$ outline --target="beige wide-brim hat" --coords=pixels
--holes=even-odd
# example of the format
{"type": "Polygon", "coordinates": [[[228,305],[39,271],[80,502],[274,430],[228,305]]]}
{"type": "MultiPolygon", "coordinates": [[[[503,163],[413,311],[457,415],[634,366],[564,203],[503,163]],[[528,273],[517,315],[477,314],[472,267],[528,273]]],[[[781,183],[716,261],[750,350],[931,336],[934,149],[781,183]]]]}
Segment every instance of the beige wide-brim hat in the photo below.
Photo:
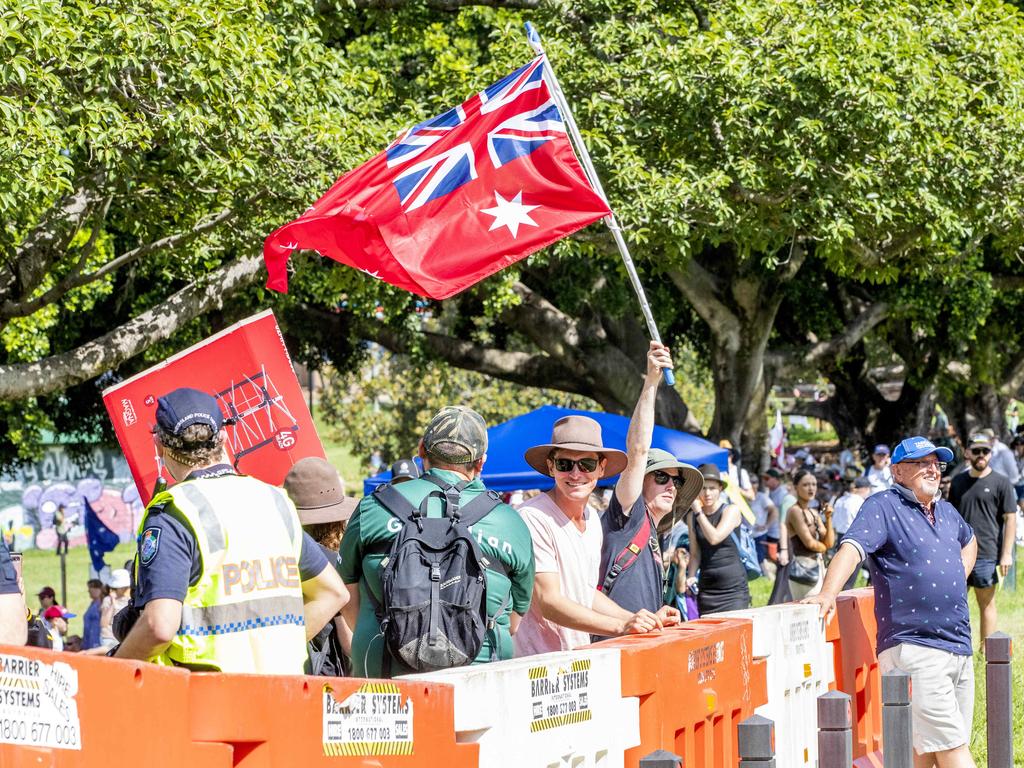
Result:
{"type": "Polygon", "coordinates": [[[346,496],[342,479],[336,469],[324,459],[317,457],[306,457],[296,462],[286,476],[283,485],[295,506],[302,525],[319,524],[346,521],[351,517],[358,503],[357,499],[346,496]]]}
{"type": "Polygon", "coordinates": [[[599,423],[591,418],[578,415],[570,415],[561,418],[553,424],[551,442],[546,444],[534,446],[527,450],[524,455],[526,462],[540,474],[551,476],[547,463],[548,454],[554,449],[585,452],[595,452],[603,455],[607,461],[604,477],[617,475],[627,467],[627,456],[623,451],[602,446],[602,431],[599,423]]]}

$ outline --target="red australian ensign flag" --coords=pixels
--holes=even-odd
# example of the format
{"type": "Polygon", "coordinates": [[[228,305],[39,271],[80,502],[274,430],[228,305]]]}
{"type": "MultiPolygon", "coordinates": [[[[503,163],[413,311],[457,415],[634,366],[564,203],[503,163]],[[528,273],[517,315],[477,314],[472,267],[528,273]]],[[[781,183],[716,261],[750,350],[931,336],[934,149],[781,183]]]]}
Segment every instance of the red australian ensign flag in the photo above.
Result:
{"type": "Polygon", "coordinates": [[[310,249],[412,292],[437,299],[446,298],[610,213],[606,204],[587,182],[566,134],[565,125],[546,78],[543,57],[538,58],[462,104],[401,134],[386,150],[342,177],[304,215],[273,232],[263,244],[268,273],[267,288],[287,291],[286,261],[294,249],[310,249]]]}

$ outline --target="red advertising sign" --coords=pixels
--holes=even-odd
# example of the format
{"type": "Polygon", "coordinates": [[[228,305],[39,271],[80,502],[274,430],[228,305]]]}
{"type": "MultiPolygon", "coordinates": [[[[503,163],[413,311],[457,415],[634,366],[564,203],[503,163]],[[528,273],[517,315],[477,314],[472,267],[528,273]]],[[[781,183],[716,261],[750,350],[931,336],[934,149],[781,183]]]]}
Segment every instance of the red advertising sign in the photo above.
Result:
{"type": "Polygon", "coordinates": [[[156,366],[104,391],[103,399],[143,502],[149,502],[157,479],[162,476],[170,486],[174,482],[158,460],[151,431],[155,421],[157,398],[176,388],[188,386],[216,395],[225,418],[235,420],[226,426],[226,448],[234,466],[239,472],[279,486],[293,464],[304,456],[326,457],[271,309],[251,317],[171,357],[156,366]]]}

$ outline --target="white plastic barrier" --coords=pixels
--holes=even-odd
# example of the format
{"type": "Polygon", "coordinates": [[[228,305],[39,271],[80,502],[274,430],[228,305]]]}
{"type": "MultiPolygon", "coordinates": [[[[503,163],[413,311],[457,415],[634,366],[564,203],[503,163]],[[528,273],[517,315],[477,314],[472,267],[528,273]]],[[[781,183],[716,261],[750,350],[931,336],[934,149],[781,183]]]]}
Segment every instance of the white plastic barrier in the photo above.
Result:
{"type": "Polygon", "coordinates": [[[713,614],[719,617],[747,618],[753,622],[753,656],[767,658],[767,703],[757,708],[756,713],[773,720],[775,725],[776,763],[778,768],[814,768],[817,764],[817,697],[828,691],[834,676],[832,651],[827,642],[817,606],[793,603],[747,610],[713,614]]]}
{"type": "Polygon", "coordinates": [[[587,650],[545,654],[512,660],[407,676],[408,679],[420,679],[453,684],[455,691],[455,725],[457,742],[479,743],[480,768],[522,768],[622,768],[624,751],[639,744],[639,699],[621,697],[620,654],[614,649],[587,650]]]}

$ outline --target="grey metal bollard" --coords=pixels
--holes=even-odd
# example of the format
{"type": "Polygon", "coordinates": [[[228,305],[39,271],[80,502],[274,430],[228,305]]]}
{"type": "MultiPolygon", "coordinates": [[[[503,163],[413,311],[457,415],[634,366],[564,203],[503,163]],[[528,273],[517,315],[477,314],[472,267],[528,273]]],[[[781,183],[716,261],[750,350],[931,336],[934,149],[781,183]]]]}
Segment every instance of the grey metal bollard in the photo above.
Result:
{"type": "Polygon", "coordinates": [[[639,759],[639,764],[640,768],[682,768],[682,758],[676,754],[663,750],[657,750],[639,759]]]}
{"type": "Polygon", "coordinates": [[[988,768],[1013,768],[1013,745],[1011,715],[1013,710],[1012,693],[1012,645],[1010,636],[1002,632],[997,632],[985,639],[986,668],[988,768]]]}
{"type": "Polygon", "coordinates": [[[737,737],[740,760],[739,764],[740,768],[776,768],[775,753],[774,722],[770,719],[756,714],[737,724],[737,737]]]}
{"type": "Polygon", "coordinates": [[[852,736],[852,717],[851,696],[840,691],[830,691],[817,698],[818,746],[818,768],[851,768],[853,761],[852,736]]]}
{"type": "Polygon", "coordinates": [[[885,768],[913,768],[911,700],[911,677],[902,671],[894,671],[881,675],[882,689],[883,763],[885,768]]]}

